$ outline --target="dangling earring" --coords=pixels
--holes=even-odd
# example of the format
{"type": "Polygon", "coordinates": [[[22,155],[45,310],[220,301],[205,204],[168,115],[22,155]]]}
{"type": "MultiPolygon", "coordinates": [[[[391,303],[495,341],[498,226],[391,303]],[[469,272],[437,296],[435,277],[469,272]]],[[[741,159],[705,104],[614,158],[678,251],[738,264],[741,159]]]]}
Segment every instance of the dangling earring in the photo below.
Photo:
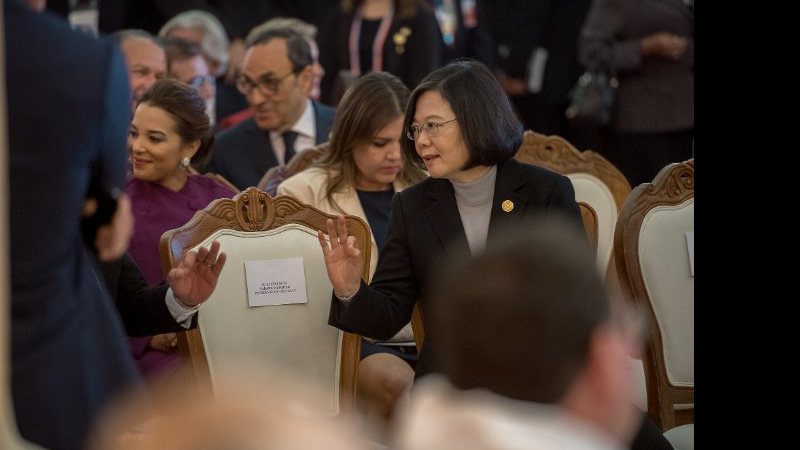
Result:
{"type": "Polygon", "coordinates": [[[184,170],[186,170],[189,168],[190,164],[190,158],[188,157],[184,157],[181,161],[181,165],[184,170]]]}

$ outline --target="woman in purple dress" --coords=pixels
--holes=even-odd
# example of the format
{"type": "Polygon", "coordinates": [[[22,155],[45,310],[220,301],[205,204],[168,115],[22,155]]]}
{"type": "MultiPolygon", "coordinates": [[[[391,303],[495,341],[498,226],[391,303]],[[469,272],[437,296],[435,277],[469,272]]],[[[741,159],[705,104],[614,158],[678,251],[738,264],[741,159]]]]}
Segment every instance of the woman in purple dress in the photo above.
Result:
{"type": "MultiPolygon", "coordinates": [[[[131,198],[135,224],[134,234],[131,240],[129,252],[138,265],[147,282],[153,287],[165,280],[160,265],[159,244],[161,235],[166,231],[183,225],[191,219],[195,212],[204,208],[215,199],[232,197],[235,192],[210,178],[191,173],[191,164],[201,164],[209,155],[214,138],[203,100],[196,90],[175,80],[164,79],[157,82],[145,93],[137,106],[131,125],[128,142],[133,176],[125,186],[125,191],[131,198]]],[[[170,375],[178,369],[180,361],[174,333],[141,338],[129,338],[134,356],[142,373],[146,378],[156,375],[170,375]]]]}

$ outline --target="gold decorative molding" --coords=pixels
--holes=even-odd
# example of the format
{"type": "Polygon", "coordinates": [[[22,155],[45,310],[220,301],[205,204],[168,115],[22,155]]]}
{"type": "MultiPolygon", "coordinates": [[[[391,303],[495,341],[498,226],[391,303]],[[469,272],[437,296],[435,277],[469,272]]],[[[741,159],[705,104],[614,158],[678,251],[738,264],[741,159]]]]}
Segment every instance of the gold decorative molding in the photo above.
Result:
{"type": "Polygon", "coordinates": [[[237,222],[243,231],[258,231],[267,229],[272,224],[275,214],[275,209],[273,204],[273,200],[268,194],[253,187],[250,187],[241,194],[235,197],[236,207],[235,209],[237,222]]]}
{"type": "Polygon", "coordinates": [[[204,212],[206,215],[220,219],[228,223],[232,223],[236,220],[235,204],[229,201],[229,199],[221,199],[224,201],[213,201],[204,212]]]}
{"type": "Polygon", "coordinates": [[[636,192],[635,200],[632,207],[632,213],[638,212],[645,208],[650,209],[655,205],[679,205],[694,195],[694,160],[691,159],[682,163],[674,163],[664,167],[654,179],[652,183],[646,183],[637,187],[631,195],[633,199],[636,192]]]}
{"type": "Polygon", "coordinates": [[[519,161],[543,167],[564,175],[579,173],[586,173],[596,177],[606,184],[614,197],[617,207],[621,208],[631,188],[630,184],[624,175],[610,162],[601,155],[591,150],[580,151],[562,137],[554,135],[545,135],[530,130],[526,130],[523,137],[523,142],[514,158],[519,161]]]}
{"type": "Polygon", "coordinates": [[[275,214],[277,218],[284,219],[291,216],[295,214],[307,206],[292,197],[284,196],[280,196],[275,203],[275,214]]]}
{"type": "MultiPolygon", "coordinates": [[[[288,196],[279,196],[274,198],[253,186],[231,198],[217,199],[211,203],[203,210],[198,211],[186,224],[176,229],[165,232],[161,238],[161,246],[166,248],[162,252],[162,269],[167,270],[176,264],[179,257],[202,241],[202,237],[208,236],[221,229],[227,229],[248,232],[266,231],[291,223],[299,224],[312,229],[326,231],[326,219],[335,219],[336,215],[330,215],[288,196]]],[[[355,237],[358,248],[369,253],[371,246],[371,239],[368,226],[362,219],[354,216],[345,216],[348,229],[355,237]]]]}

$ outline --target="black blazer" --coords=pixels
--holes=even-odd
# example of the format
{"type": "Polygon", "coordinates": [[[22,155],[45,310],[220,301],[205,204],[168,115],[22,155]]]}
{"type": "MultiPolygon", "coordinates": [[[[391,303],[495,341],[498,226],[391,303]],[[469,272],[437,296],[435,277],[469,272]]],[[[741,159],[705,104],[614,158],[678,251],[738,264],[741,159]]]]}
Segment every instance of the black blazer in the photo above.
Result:
{"type": "MultiPolygon", "coordinates": [[[[427,305],[425,297],[441,271],[437,263],[447,250],[467,259],[470,254],[465,232],[459,214],[452,185],[449,180],[430,178],[394,196],[386,242],[381,252],[378,266],[369,288],[364,285],[347,305],[333,297],[329,320],[330,324],[344,330],[383,340],[390,338],[409,322],[416,300],[421,297],[423,316],[427,305]]],[[[561,213],[573,218],[576,224],[582,224],[572,185],[568,178],[545,169],[521,163],[511,159],[498,166],[487,246],[493,243],[492,231],[505,223],[511,223],[543,213],[561,213]],[[505,199],[514,203],[514,209],[507,213],[500,208],[505,199]]],[[[428,361],[435,350],[435,343],[430,341],[428,334],[416,368],[417,375],[431,372],[428,361]]]]}
{"type": "MultiPolygon", "coordinates": [[[[173,317],[166,306],[165,295],[169,286],[165,284],[151,288],[147,284],[134,260],[126,253],[119,261],[101,264],[100,267],[107,287],[116,304],[128,336],[138,337],[186,330],[173,317]]],[[[194,326],[197,319],[193,319],[194,326]]]]}
{"type": "MultiPolygon", "coordinates": [[[[217,136],[208,170],[223,176],[241,190],[245,189],[251,186],[256,186],[267,170],[279,164],[272,148],[268,131],[260,129],[252,117],[221,133],[217,136]]],[[[327,141],[335,114],[335,109],[317,102],[312,102],[316,126],[316,145],[327,141]]]]}
{"type": "MultiPolygon", "coordinates": [[[[383,70],[399,77],[412,91],[420,81],[432,71],[442,66],[444,62],[444,44],[439,27],[431,8],[418,7],[416,16],[400,19],[394,18],[383,46],[383,70]]],[[[354,14],[340,11],[331,17],[325,32],[320,35],[330,37],[320,41],[320,62],[325,71],[321,87],[323,101],[332,104],[339,99],[332,98],[338,72],[342,70],[350,71],[349,35],[354,14]]]]}

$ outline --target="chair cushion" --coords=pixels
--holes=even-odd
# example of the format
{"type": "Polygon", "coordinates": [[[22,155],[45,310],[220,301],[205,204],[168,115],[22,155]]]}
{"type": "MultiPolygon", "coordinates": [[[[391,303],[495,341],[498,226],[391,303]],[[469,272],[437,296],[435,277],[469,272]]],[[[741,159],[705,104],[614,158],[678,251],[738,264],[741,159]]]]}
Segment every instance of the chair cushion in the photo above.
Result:
{"type": "Polygon", "coordinates": [[[233,363],[246,363],[273,366],[280,370],[288,370],[295,376],[306,378],[311,385],[330,395],[330,414],[338,414],[338,399],[341,332],[327,324],[332,288],[326,272],[322,253],[315,231],[300,225],[290,224],[275,229],[261,232],[242,232],[226,229],[218,231],[199,244],[206,246],[218,239],[228,258],[214,294],[203,306],[198,316],[198,327],[202,337],[213,382],[214,370],[221,370],[233,363]],[[249,307],[244,265],[245,260],[259,260],[289,258],[303,256],[308,304],[249,307]]]}
{"type": "Polygon", "coordinates": [[[694,424],[686,424],[671,429],[663,433],[664,437],[668,440],[675,450],[694,450],[694,424]]]}
{"type": "Polygon", "coordinates": [[[643,220],[639,238],[639,255],[644,282],[662,335],[666,369],[669,382],[677,386],[694,386],[694,278],[690,275],[689,258],[685,232],[694,230],[694,199],[692,198],[681,204],[676,206],[658,206],[649,211],[643,220]]]}
{"type": "Polygon", "coordinates": [[[573,173],[567,175],[574,187],[577,202],[584,202],[590,205],[597,215],[598,222],[597,227],[598,236],[597,257],[597,264],[602,277],[605,277],[613,248],[614,232],[618,214],[618,209],[611,191],[603,181],[592,175],[585,173],[573,173]]]}

